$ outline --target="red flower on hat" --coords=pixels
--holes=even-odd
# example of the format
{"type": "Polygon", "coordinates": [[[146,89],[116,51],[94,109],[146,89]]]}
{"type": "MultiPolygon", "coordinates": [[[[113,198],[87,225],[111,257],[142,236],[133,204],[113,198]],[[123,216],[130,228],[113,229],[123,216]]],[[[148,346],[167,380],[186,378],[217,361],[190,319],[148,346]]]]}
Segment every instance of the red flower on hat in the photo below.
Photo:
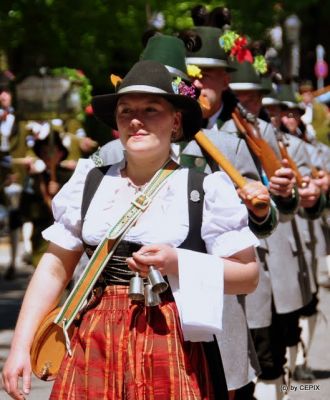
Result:
{"type": "Polygon", "coordinates": [[[229,53],[232,59],[236,59],[240,63],[246,61],[252,64],[255,69],[258,73],[263,74],[267,71],[267,64],[265,58],[261,55],[253,56],[250,50],[246,47],[248,43],[246,38],[239,35],[234,31],[228,30],[219,38],[219,45],[224,49],[226,53],[229,53]]]}
{"type": "Polygon", "coordinates": [[[237,56],[236,57],[237,61],[241,63],[245,61],[247,61],[251,63],[253,63],[253,57],[251,52],[246,47],[247,43],[247,39],[244,37],[238,37],[234,42],[234,46],[232,47],[230,55],[233,57],[237,56]]]}

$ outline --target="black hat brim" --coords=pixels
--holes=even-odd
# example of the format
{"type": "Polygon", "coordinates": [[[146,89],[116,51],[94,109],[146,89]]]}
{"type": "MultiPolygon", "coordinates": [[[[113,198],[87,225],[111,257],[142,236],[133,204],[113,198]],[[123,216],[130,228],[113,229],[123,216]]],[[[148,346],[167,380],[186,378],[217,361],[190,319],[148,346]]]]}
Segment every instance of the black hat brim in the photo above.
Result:
{"type": "MultiPolygon", "coordinates": [[[[153,93],[156,95],[162,97],[172,104],[177,109],[182,112],[182,119],[183,135],[186,140],[191,140],[197,132],[201,129],[202,123],[202,112],[198,102],[192,98],[182,95],[162,93],[153,93]]],[[[92,100],[92,106],[95,117],[112,128],[117,130],[118,129],[115,117],[115,111],[118,100],[123,95],[128,93],[119,94],[113,93],[115,94],[109,94],[94,96],[92,100]]],[[[149,92],[128,92],[131,93],[149,94],[153,94],[149,92]]]]}

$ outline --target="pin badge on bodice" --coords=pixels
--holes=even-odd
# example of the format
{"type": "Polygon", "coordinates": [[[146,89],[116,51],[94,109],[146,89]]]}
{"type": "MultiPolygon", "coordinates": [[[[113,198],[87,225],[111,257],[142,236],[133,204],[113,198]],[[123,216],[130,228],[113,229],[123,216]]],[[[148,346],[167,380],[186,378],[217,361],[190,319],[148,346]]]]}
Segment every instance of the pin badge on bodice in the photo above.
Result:
{"type": "Polygon", "coordinates": [[[190,200],[194,202],[199,202],[200,200],[200,193],[196,190],[192,190],[190,194],[190,200]]]}

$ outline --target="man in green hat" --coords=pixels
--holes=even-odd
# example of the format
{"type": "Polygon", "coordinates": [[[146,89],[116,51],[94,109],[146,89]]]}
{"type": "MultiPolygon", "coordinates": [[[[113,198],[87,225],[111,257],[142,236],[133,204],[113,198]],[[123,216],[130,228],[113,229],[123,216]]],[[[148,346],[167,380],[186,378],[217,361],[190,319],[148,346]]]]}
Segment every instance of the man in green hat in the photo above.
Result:
{"type": "MultiPolygon", "coordinates": [[[[216,28],[206,27],[198,27],[194,29],[195,34],[201,39],[202,44],[207,44],[198,51],[194,52],[188,52],[187,62],[197,66],[201,68],[201,77],[196,79],[194,83],[201,89],[201,95],[206,97],[209,101],[210,107],[203,109],[203,114],[206,119],[205,125],[215,133],[219,133],[219,127],[229,125],[223,124],[230,116],[233,105],[223,100],[223,94],[229,80],[228,71],[232,69],[226,60],[226,56],[219,46],[219,39],[222,32],[216,28]]],[[[235,380],[237,374],[230,375],[229,371],[233,369],[228,362],[227,375],[227,379],[230,389],[235,388],[235,383],[239,386],[235,380]],[[232,375],[236,375],[233,380],[232,375]]],[[[259,309],[261,304],[270,304],[265,300],[265,296],[261,299],[256,300],[258,297],[256,293],[247,298],[259,309]]],[[[269,125],[264,132],[269,141],[271,141],[278,154],[278,150],[273,132],[269,125]]],[[[255,82],[248,79],[248,86],[243,88],[243,90],[252,88],[263,89],[257,76],[255,82]]],[[[192,157],[195,150],[191,151],[191,145],[189,145],[183,151],[180,159],[186,161],[188,157],[192,157]]],[[[223,356],[229,348],[227,359],[234,360],[233,353],[229,346],[224,347],[223,356]]],[[[258,322],[255,314],[253,315],[252,321],[252,326],[257,328],[260,323],[260,317],[258,322]]],[[[217,138],[224,138],[226,129],[220,129],[221,134],[217,138]]],[[[292,210],[296,208],[296,199],[291,204],[292,210]]],[[[236,126],[233,132],[229,130],[230,134],[238,132],[236,126]]],[[[267,287],[267,283],[263,281],[263,288],[267,287]]],[[[213,142],[217,144],[217,139],[213,137],[213,142]]],[[[287,193],[291,194],[290,185],[287,193]]],[[[226,343],[224,336],[221,343],[226,343]]],[[[197,40],[193,36],[191,40],[197,40]]],[[[263,248],[267,249],[266,243],[263,248]]],[[[245,64],[251,66],[250,62],[245,64]]],[[[194,162],[199,161],[197,157],[194,162]]],[[[223,149],[220,143],[219,148],[223,149]]],[[[226,360],[225,362],[225,371],[226,369],[226,360]]]]}
{"type": "MultiPolygon", "coordinates": [[[[266,258],[267,268],[270,274],[273,303],[273,314],[271,326],[261,329],[253,329],[252,333],[256,344],[262,371],[257,384],[254,395],[257,399],[270,398],[278,399],[282,397],[280,390],[284,372],[283,368],[285,361],[285,345],[291,345],[299,339],[293,335],[294,328],[298,322],[296,311],[311,300],[310,280],[306,263],[302,260],[303,254],[298,255],[288,246],[290,242],[297,243],[301,242],[294,222],[282,222],[278,226],[273,235],[266,239],[268,251],[266,258]],[[287,263],[283,264],[283,255],[284,255],[287,263]],[[298,280],[298,276],[302,276],[304,279],[298,280]],[[294,286],[298,290],[291,290],[294,286]]],[[[230,86],[246,110],[257,117],[260,113],[262,96],[267,93],[260,78],[250,63],[237,64],[237,70],[232,75],[230,86]]],[[[276,141],[276,137],[272,128],[267,122],[257,119],[255,121],[261,134],[278,154],[279,150],[276,141]]],[[[294,199],[290,200],[290,196],[288,196],[288,207],[285,207],[285,200],[281,205],[282,214],[292,214],[297,207],[290,206],[290,201],[294,204],[294,199]]],[[[279,182],[279,178],[270,178],[270,190],[276,193],[276,186],[279,182]]],[[[236,128],[232,120],[223,126],[224,130],[235,132],[236,128]]],[[[300,157],[300,167],[303,173],[306,173],[306,158],[300,157]]],[[[300,151],[296,145],[291,147],[295,154],[300,151]]],[[[287,161],[285,166],[290,177],[287,161]]],[[[249,302],[247,298],[247,308],[249,311],[249,302]]]]}
{"type": "MultiPolygon", "coordinates": [[[[234,136],[240,137],[244,141],[238,133],[238,129],[231,118],[231,114],[236,104],[226,102],[225,90],[229,81],[229,77],[228,73],[232,70],[232,74],[236,73],[236,68],[242,64],[231,64],[226,60],[224,52],[221,51],[219,42],[221,31],[215,28],[207,27],[198,27],[193,30],[199,36],[204,47],[195,53],[191,52],[188,53],[187,62],[196,65],[201,68],[201,78],[197,77],[194,83],[201,88],[201,94],[208,98],[211,107],[202,114],[207,117],[206,126],[215,131],[221,137],[226,132],[234,136]],[[212,46],[208,43],[213,42],[212,46]]],[[[256,292],[251,295],[247,296],[247,302],[250,306],[247,311],[250,326],[254,328],[265,327],[270,325],[271,310],[270,307],[270,283],[268,273],[265,273],[265,278],[256,292]],[[265,310],[264,314],[265,318],[261,318],[255,310],[265,310]]],[[[277,185],[274,190],[278,204],[282,205],[281,197],[291,197],[293,179],[292,170],[283,170],[280,177],[283,177],[285,185],[282,185],[283,181],[277,182],[275,177],[273,183],[277,185]]],[[[252,379],[245,379],[242,373],[240,383],[236,382],[238,367],[235,374],[228,375],[227,382],[232,380],[232,387],[230,382],[228,388],[237,389],[252,381],[252,379]]],[[[224,359],[228,360],[228,371],[235,369],[235,354],[230,347],[224,346],[223,353],[224,359]]],[[[279,157],[279,152],[271,126],[264,131],[265,136],[273,145],[279,157]]],[[[264,260],[267,249],[267,243],[263,243],[258,249],[260,257],[264,260]]],[[[297,198],[288,204],[291,206],[291,210],[295,210],[297,205],[297,198]]],[[[262,177],[262,169],[260,163],[254,155],[255,161],[260,174],[262,177]]],[[[252,63],[243,63],[250,67],[252,63]]],[[[237,361],[241,361],[238,356],[237,361]]],[[[225,369],[226,371],[226,364],[224,361],[225,369]]],[[[247,85],[250,87],[255,85],[247,85]]]]}
{"type": "MultiPolygon", "coordinates": [[[[279,112],[281,116],[281,128],[288,132],[286,135],[290,142],[288,149],[290,153],[291,143],[294,140],[302,142],[306,150],[306,154],[307,162],[311,167],[313,171],[311,177],[313,181],[319,188],[322,193],[327,193],[329,186],[326,169],[326,165],[330,162],[329,154],[324,151],[327,146],[313,139],[312,143],[307,142],[306,128],[301,120],[301,117],[305,110],[298,102],[291,85],[287,84],[281,84],[278,91],[281,109],[279,112]]],[[[289,360],[291,363],[290,367],[295,380],[309,381],[315,379],[314,374],[307,364],[308,351],[311,343],[316,323],[317,311],[317,293],[318,286],[315,280],[313,287],[313,298],[311,302],[300,311],[299,326],[301,330],[299,346],[289,348],[290,353],[289,360]]],[[[326,218],[322,216],[318,218],[316,213],[312,214],[305,208],[301,214],[310,217],[302,219],[299,215],[296,218],[301,233],[308,234],[308,248],[307,252],[308,265],[311,270],[311,275],[315,279],[317,275],[317,266],[321,267],[322,262],[327,262],[327,241],[329,234],[326,218]]],[[[318,203],[325,202],[323,195],[318,203]]]]}
{"type": "Polygon", "coordinates": [[[193,28],[188,34],[191,36],[191,40],[197,41],[197,45],[186,52],[186,61],[189,70],[192,66],[196,66],[201,69],[201,74],[196,74],[193,84],[201,90],[201,96],[206,98],[208,105],[203,108],[204,127],[210,129],[220,128],[225,121],[231,118],[231,113],[236,102],[233,97],[229,100],[227,91],[230,77],[228,73],[236,69],[228,63],[227,55],[219,43],[220,38],[223,32],[218,28],[205,26],[193,28]]]}

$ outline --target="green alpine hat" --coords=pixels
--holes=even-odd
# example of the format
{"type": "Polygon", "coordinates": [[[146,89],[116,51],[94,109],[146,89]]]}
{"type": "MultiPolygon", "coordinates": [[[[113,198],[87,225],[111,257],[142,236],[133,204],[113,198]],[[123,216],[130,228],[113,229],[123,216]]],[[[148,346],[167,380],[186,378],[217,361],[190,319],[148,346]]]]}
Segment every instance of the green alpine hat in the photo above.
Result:
{"type": "Polygon", "coordinates": [[[303,107],[299,104],[296,97],[293,89],[291,85],[289,84],[283,84],[279,86],[278,95],[279,100],[281,105],[283,109],[297,109],[301,111],[303,114],[304,110],[303,107]]]}
{"type": "Polygon", "coordinates": [[[273,85],[272,81],[270,77],[262,77],[261,79],[261,83],[264,88],[268,91],[263,97],[262,100],[262,104],[263,106],[280,105],[280,101],[278,98],[278,96],[273,87],[273,85]]]}
{"type": "Polygon", "coordinates": [[[252,64],[249,61],[239,62],[235,60],[230,63],[236,70],[230,74],[230,80],[229,87],[233,90],[254,90],[259,91],[263,93],[269,93],[269,87],[264,86],[261,79],[260,75],[256,71],[252,64]]]}
{"type": "Polygon", "coordinates": [[[200,48],[196,51],[186,51],[186,63],[196,65],[203,68],[212,68],[217,67],[224,68],[228,71],[232,71],[235,69],[229,65],[226,53],[219,43],[219,38],[223,33],[221,29],[215,27],[203,26],[199,26],[191,29],[191,31],[200,41],[200,48]]]}
{"type": "Polygon", "coordinates": [[[187,74],[187,69],[185,59],[185,47],[183,41],[174,36],[164,35],[155,35],[148,40],[147,45],[143,51],[140,56],[140,60],[153,60],[162,63],[167,69],[174,78],[178,76],[185,80],[190,81],[190,80],[187,74]]]}

